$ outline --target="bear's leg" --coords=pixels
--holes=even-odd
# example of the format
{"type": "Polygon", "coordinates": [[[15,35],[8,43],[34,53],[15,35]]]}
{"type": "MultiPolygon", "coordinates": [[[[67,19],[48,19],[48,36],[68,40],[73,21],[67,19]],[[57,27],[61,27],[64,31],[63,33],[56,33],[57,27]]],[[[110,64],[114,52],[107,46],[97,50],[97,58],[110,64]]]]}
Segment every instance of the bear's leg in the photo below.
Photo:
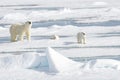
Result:
{"type": "Polygon", "coordinates": [[[86,44],[85,36],[82,40],[82,43],[85,44],[86,44]]]}
{"type": "Polygon", "coordinates": [[[29,40],[31,40],[31,36],[29,31],[27,31],[26,34],[27,40],[31,41],[29,40]]]}
{"type": "Polygon", "coordinates": [[[80,37],[78,37],[77,40],[80,45],[82,42],[82,41],[80,37]]]}
{"type": "Polygon", "coordinates": [[[24,38],[23,34],[20,34],[18,38],[19,41],[23,41],[23,37],[24,38]]]}
{"type": "Polygon", "coordinates": [[[18,35],[12,34],[11,35],[11,42],[15,42],[16,40],[16,36],[18,35]]]}
{"type": "Polygon", "coordinates": [[[81,44],[82,44],[82,40],[80,39],[78,43],[81,44]]]}

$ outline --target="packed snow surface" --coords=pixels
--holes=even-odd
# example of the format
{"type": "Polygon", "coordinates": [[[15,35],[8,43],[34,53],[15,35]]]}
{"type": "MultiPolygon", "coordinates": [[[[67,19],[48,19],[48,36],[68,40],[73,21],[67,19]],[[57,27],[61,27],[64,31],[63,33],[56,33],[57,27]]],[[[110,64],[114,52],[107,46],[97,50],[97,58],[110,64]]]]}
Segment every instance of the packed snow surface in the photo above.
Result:
{"type": "Polygon", "coordinates": [[[119,76],[120,72],[120,11],[119,0],[5,0],[0,2],[0,75],[0,80],[120,80],[119,76]],[[31,31],[31,41],[29,42],[25,39],[24,41],[10,42],[10,38],[9,29],[10,25],[14,23],[23,23],[26,21],[32,21],[33,25],[31,31]],[[78,32],[84,32],[86,35],[86,44],[78,44],[77,41],[77,36],[76,38],[78,32]],[[51,37],[53,35],[57,35],[61,38],[58,40],[52,40],[51,37]]]}

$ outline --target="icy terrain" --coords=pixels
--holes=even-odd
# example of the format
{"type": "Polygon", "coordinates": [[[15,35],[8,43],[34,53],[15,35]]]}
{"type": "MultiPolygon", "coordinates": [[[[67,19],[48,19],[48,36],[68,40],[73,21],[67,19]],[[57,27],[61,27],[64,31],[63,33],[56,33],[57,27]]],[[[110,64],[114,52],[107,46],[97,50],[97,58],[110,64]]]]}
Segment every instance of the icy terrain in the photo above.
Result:
{"type": "Polygon", "coordinates": [[[0,2],[0,75],[0,80],[120,80],[119,76],[120,72],[120,8],[119,3],[120,1],[116,0],[59,0],[5,0],[0,2]],[[22,23],[29,20],[33,22],[31,33],[31,42],[28,42],[27,40],[15,42],[10,42],[9,28],[12,23],[16,23],[18,22],[22,23]],[[77,44],[77,39],[76,37],[77,33],[82,31],[86,33],[86,44],[77,44]],[[61,39],[57,40],[51,40],[51,35],[55,35],[53,34],[59,35],[61,39]]]}

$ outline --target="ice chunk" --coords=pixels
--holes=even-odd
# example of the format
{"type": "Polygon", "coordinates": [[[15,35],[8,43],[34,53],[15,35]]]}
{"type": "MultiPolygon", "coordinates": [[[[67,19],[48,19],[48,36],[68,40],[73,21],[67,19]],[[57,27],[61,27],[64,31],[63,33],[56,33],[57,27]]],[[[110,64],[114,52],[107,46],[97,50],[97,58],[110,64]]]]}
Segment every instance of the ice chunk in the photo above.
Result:
{"type": "Polygon", "coordinates": [[[46,52],[49,66],[49,71],[55,72],[59,72],[70,71],[78,68],[79,63],[73,61],[65,57],[51,48],[49,47],[48,47],[46,52]]]}

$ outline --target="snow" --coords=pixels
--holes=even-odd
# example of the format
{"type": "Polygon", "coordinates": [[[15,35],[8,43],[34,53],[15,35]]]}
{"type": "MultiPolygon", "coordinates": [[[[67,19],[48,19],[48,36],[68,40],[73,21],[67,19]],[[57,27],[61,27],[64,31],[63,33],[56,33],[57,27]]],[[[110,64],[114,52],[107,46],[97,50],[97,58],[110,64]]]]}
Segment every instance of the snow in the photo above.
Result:
{"type": "Polygon", "coordinates": [[[17,56],[13,55],[9,55],[5,56],[5,55],[0,57],[0,69],[4,68],[7,69],[11,69],[24,68],[32,68],[38,66],[40,62],[39,56],[36,56],[38,55],[33,53],[31,54],[30,52],[29,54],[15,55],[17,56]]]}
{"type": "Polygon", "coordinates": [[[0,80],[120,80],[119,76],[120,72],[120,33],[120,10],[119,1],[117,0],[68,0],[29,0],[20,1],[16,0],[5,0],[0,2],[0,59],[0,80]],[[30,20],[33,24],[31,31],[31,40],[29,43],[27,40],[15,42],[10,42],[9,28],[11,24],[20,22],[21,23],[30,20]],[[76,38],[78,32],[86,32],[86,44],[77,44],[77,36],[76,38]],[[51,35],[57,34],[60,38],[59,40],[51,40],[51,35]]]}
{"type": "MultiPolygon", "coordinates": [[[[106,22],[107,23],[107,21],[114,20],[118,20],[120,19],[119,15],[120,11],[119,8],[109,7],[111,8],[105,8],[95,9],[97,8],[89,9],[79,9],[65,8],[58,10],[45,10],[33,11],[35,10],[28,12],[23,12],[25,13],[13,11],[14,12],[6,14],[2,17],[1,22],[2,23],[8,23],[23,22],[29,20],[34,21],[32,22],[45,21],[54,21],[57,20],[58,20],[59,21],[55,23],[58,24],[56,23],[61,24],[59,23],[60,21],[65,19],[66,20],[66,24],[65,22],[63,25],[72,23],[77,26],[78,26],[78,23],[82,23],[80,22],[84,23],[80,25],[86,26],[83,24],[88,23],[89,24],[86,24],[87,27],[87,25],[89,26],[91,24],[95,24],[95,26],[98,25],[100,26],[103,25],[106,25],[104,26],[109,25],[104,23],[105,20],[106,22]],[[99,24],[100,23],[97,24],[97,22],[102,22],[101,23],[101,25],[99,24]],[[69,20],[71,19],[70,23],[69,21],[67,22],[67,20],[69,20]],[[102,23],[103,21],[103,24],[102,23]]],[[[41,25],[42,27],[46,25],[41,25]]],[[[113,25],[114,27],[114,24],[113,25]]]]}
{"type": "Polygon", "coordinates": [[[12,13],[5,15],[3,18],[3,20],[7,21],[11,21],[15,23],[16,22],[20,22],[20,21],[24,22],[27,18],[25,17],[27,16],[21,13],[12,13]]]}
{"type": "Polygon", "coordinates": [[[104,6],[108,4],[105,2],[94,2],[93,5],[98,6],[104,6]]]}
{"type": "Polygon", "coordinates": [[[71,71],[76,71],[74,70],[78,68],[78,71],[80,66],[79,63],[73,61],[65,57],[52,49],[53,48],[48,47],[47,52],[47,57],[49,65],[49,70],[52,72],[58,72],[71,71]],[[78,67],[78,65],[79,65],[79,66],[78,67]]]}
{"type": "Polygon", "coordinates": [[[104,59],[100,60],[96,60],[96,62],[94,66],[94,68],[112,68],[118,70],[120,70],[120,62],[116,60],[104,59]]]}
{"type": "Polygon", "coordinates": [[[18,79],[27,80],[40,79],[44,80],[45,79],[54,80],[58,79],[59,80],[64,79],[62,80],[70,79],[68,80],[73,80],[73,77],[74,75],[74,79],[79,79],[79,78],[84,80],[93,79],[93,80],[98,79],[106,79],[108,80],[112,78],[112,79],[119,80],[118,75],[120,73],[119,71],[120,61],[116,60],[108,59],[101,59],[90,61],[84,64],[85,63],[76,62],[69,59],[65,57],[59,53],[57,52],[53,49],[49,47],[46,50],[46,55],[44,55],[37,53],[29,53],[18,55],[5,54],[1,55],[0,60],[0,73],[2,73],[0,77],[1,80],[8,80],[18,79]],[[111,75],[111,71],[112,72],[112,76],[111,77],[107,77],[111,75]],[[103,76],[105,77],[101,77],[101,75],[103,76]]]}

